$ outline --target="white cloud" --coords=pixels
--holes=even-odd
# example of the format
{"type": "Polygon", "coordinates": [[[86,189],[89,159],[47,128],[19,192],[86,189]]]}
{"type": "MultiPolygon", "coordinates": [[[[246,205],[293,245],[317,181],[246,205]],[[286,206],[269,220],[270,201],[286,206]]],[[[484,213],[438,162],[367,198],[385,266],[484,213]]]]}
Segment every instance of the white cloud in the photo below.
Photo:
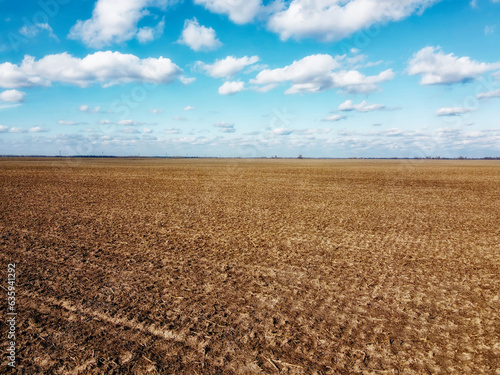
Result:
{"type": "Polygon", "coordinates": [[[180,134],[183,132],[179,129],[175,128],[167,128],[169,129],[165,129],[165,133],[168,134],[180,134]]]}
{"type": "Polygon", "coordinates": [[[182,70],[168,58],[149,58],[141,59],[134,55],[117,52],[105,51],[92,54],[82,58],[74,57],[67,53],[48,55],[37,61],[32,56],[25,56],[21,64],[17,65],[7,62],[0,65],[0,87],[13,88],[36,86],[48,86],[53,82],[61,82],[86,87],[97,82],[105,87],[117,84],[139,81],[166,84],[171,82],[180,77],[182,70]]]}
{"type": "Polygon", "coordinates": [[[178,41],[179,43],[184,44],[190,47],[193,51],[208,50],[212,50],[217,48],[223,44],[216,38],[216,33],[214,29],[210,27],[208,28],[199,24],[196,18],[193,19],[185,21],[183,30],[181,36],[178,41]]]}
{"type": "Polygon", "coordinates": [[[288,129],[284,128],[277,128],[272,130],[272,133],[276,135],[289,135],[293,133],[293,130],[288,129]]]}
{"type": "Polygon", "coordinates": [[[142,125],[145,123],[135,121],[128,119],[124,120],[121,120],[117,122],[117,125],[131,126],[138,125],[142,125]]]}
{"type": "Polygon", "coordinates": [[[33,127],[29,129],[29,132],[47,132],[49,131],[39,126],[35,126],[37,127],[33,127]]]}
{"type": "Polygon", "coordinates": [[[443,53],[440,47],[431,47],[426,47],[415,53],[409,63],[408,72],[411,75],[421,75],[421,79],[420,84],[425,85],[462,83],[472,80],[489,71],[500,69],[500,62],[491,64],[483,62],[478,62],[470,59],[470,57],[456,57],[453,53],[447,54],[443,53]]]}
{"type": "Polygon", "coordinates": [[[374,76],[366,76],[358,71],[354,70],[336,70],[342,67],[341,61],[345,58],[342,56],[333,57],[326,54],[319,54],[307,56],[283,68],[273,69],[267,69],[260,72],[255,79],[249,81],[253,84],[262,85],[266,86],[283,82],[291,82],[292,86],[284,92],[287,94],[304,93],[315,93],[334,88],[338,88],[345,92],[352,93],[367,93],[378,89],[378,83],[393,79],[395,75],[391,69],[382,72],[374,76]]]}
{"type": "Polygon", "coordinates": [[[95,106],[97,107],[92,108],[87,105],[81,105],[78,109],[79,111],[84,112],[92,113],[96,113],[100,112],[100,106],[95,106]]]}
{"type": "Polygon", "coordinates": [[[100,120],[99,123],[99,125],[109,125],[113,124],[113,122],[109,120],[100,120]]]}
{"type": "Polygon", "coordinates": [[[20,103],[24,101],[25,93],[17,90],[7,90],[0,93],[0,101],[11,103],[20,103]]]}
{"type": "Polygon", "coordinates": [[[132,128],[126,128],[122,130],[122,133],[127,134],[136,134],[140,133],[140,131],[136,129],[132,128]]]}
{"type": "Polygon", "coordinates": [[[48,23],[35,23],[37,24],[27,25],[23,26],[19,31],[20,34],[28,38],[33,38],[37,36],[40,32],[44,31],[44,30],[48,32],[49,36],[50,37],[58,41],[59,40],[48,23]]]}
{"type": "Polygon", "coordinates": [[[178,121],[186,121],[187,119],[183,116],[175,116],[174,115],[173,120],[178,121]]]}
{"type": "Polygon", "coordinates": [[[392,21],[399,21],[415,13],[421,13],[428,7],[440,0],[341,0],[292,0],[287,8],[272,15],[268,22],[268,28],[272,31],[279,33],[282,40],[293,38],[299,39],[307,37],[311,37],[326,41],[339,40],[374,24],[385,24],[392,21]]]}
{"type": "Polygon", "coordinates": [[[219,128],[220,131],[224,133],[233,133],[235,132],[234,123],[224,122],[226,121],[222,121],[220,122],[216,122],[213,126],[217,128],[219,128]]]}
{"type": "Polygon", "coordinates": [[[496,30],[496,25],[486,25],[484,30],[484,34],[486,35],[490,35],[494,33],[496,30]]]}
{"type": "Polygon", "coordinates": [[[498,89],[496,90],[484,93],[481,93],[477,95],[477,98],[480,99],[485,100],[483,99],[498,98],[500,97],[500,89],[498,89]]]}
{"type": "Polygon", "coordinates": [[[164,110],[162,109],[150,109],[150,111],[149,112],[156,115],[156,114],[160,114],[164,112],[164,110]]]}
{"type": "Polygon", "coordinates": [[[188,111],[193,110],[196,108],[194,107],[189,105],[185,107],[184,110],[184,111],[188,111]]]}
{"type": "Polygon", "coordinates": [[[0,125],[0,133],[4,133],[8,131],[9,127],[4,125],[0,125]]]}
{"type": "Polygon", "coordinates": [[[348,100],[343,103],[339,105],[338,109],[341,111],[349,111],[368,112],[373,111],[380,110],[385,108],[385,106],[380,104],[369,104],[365,101],[363,101],[359,104],[353,104],[352,100],[348,100]]]}
{"type": "Polygon", "coordinates": [[[205,64],[200,61],[196,62],[196,66],[213,78],[227,78],[233,76],[242,70],[247,66],[254,64],[259,61],[259,56],[252,56],[250,57],[246,56],[239,58],[232,56],[228,56],[221,60],[217,60],[212,64],[205,64]]]}
{"type": "Polygon", "coordinates": [[[153,132],[153,130],[149,128],[144,128],[143,131],[143,133],[147,133],[148,134],[153,132]]]}
{"type": "Polygon", "coordinates": [[[224,95],[232,95],[236,93],[240,92],[244,90],[244,82],[238,81],[228,81],[223,84],[223,85],[219,87],[218,92],[219,94],[224,95]]]}
{"type": "Polygon", "coordinates": [[[221,14],[227,14],[233,23],[242,24],[247,23],[253,20],[261,10],[261,0],[194,0],[195,4],[203,5],[207,9],[214,13],[221,14]]]}
{"type": "Polygon", "coordinates": [[[65,120],[62,120],[58,121],[58,124],[63,125],[77,125],[88,124],[84,122],[80,122],[65,120]]]}
{"type": "Polygon", "coordinates": [[[340,115],[331,115],[321,120],[324,121],[334,122],[339,121],[344,119],[347,117],[340,115]]]}
{"type": "Polygon", "coordinates": [[[436,116],[456,116],[468,113],[474,111],[474,109],[472,108],[456,107],[453,107],[449,108],[442,108],[436,111],[436,116]]]}
{"type": "Polygon", "coordinates": [[[27,132],[26,129],[15,127],[11,127],[8,132],[11,133],[25,133],[27,132]]]}
{"type": "Polygon", "coordinates": [[[137,25],[140,20],[150,13],[145,9],[148,7],[158,7],[163,8],[177,2],[177,0],[125,0],[121,1],[113,0],[97,0],[92,14],[92,18],[84,21],[80,20],[72,27],[68,36],[71,39],[80,40],[88,46],[98,48],[115,43],[127,41],[136,37],[141,41],[151,40],[150,37],[159,32],[159,29],[163,30],[163,26],[159,26],[157,30],[148,30],[148,28],[143,28],[138,30],[137,25]]]}
{"type": "Polygon", "coordinates": [[[157,38],[163,34],[165,23],[163,18],[154,28],[152,27],[143,27],[138,30],[137,34],[137,38],[140,43],[145,43],[153,40],[157,38]]]}

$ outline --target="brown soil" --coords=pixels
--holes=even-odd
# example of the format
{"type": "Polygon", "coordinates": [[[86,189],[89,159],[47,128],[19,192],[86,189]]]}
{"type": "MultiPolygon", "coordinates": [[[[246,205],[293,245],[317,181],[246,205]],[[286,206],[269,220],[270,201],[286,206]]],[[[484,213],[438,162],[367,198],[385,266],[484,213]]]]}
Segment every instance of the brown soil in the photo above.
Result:
{"type": "MultiPolygon", "coordinates": [[[[30,374],[141,374],[150,373],[227,374],[281,373],[286,374],[500,374],[500,162],[491,161],[388,161],[81,159],[0,159],[0,251],[2,287],[7,288],[7,263],[17,263],[17,370],[30,374]]],[[[0,373],[8,371],[4,352],[0,373]]],[[[4,349],[7,334],[4,323],[1,340],[4,349]]],[[[5,291],[0,310],[7,311],[5,291]]]]}

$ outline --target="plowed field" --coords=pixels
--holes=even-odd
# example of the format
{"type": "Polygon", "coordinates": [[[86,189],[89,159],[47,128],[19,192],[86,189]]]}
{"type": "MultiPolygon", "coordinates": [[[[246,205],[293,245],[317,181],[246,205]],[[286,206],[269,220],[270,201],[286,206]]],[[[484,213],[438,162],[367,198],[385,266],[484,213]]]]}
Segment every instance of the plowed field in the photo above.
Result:
{"type": "MultiPolygon", "coordinates": [[[[243,160],[121,159],[0,159],[0,260],[3,291],[0,306],[5,322],[7,307],[7,263],[17,263],[17,370],[30,374],[178,374],[500,374],[500,161],[243,160]]],[[[1,374],[9,371],[6,358],[7,324],[3,324],[1,374]]]]}

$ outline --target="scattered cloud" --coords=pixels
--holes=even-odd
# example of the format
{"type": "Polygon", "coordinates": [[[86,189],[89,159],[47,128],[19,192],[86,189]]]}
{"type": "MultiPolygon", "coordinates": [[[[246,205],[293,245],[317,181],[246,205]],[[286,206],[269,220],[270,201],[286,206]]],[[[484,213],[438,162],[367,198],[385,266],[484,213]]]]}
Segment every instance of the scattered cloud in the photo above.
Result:
{"type": "Polygon", "coordinates": [[[232,95],[242,91],[245,89],[244,84],[244,82],[240,81],[228,81],[223,84],[223,85],[219,87],[218,92],[219,94],[224,95],[232,95]]]}
{"type": "Polygon", "coordinates": [[[492,98],[499,98],[500,96],[500,89],[499,89],[492,91],[478,94],[476,97],[481,100],[486,100],[492,98]]]}
{"type": "Polygon", "coordinates": [[[287,8],[273,14],[268,21],[268,28],[272,31],[278,33],[283,41],[292,38],[299,39],[311,37],[324,41],[340,40],[375,24],[379,25],[388,23],[392,21],[399,21],[415,13],[421,13],[427,8],[440,0],[387,0],[383,1],[373,0],[323,0],[319,1],[303,0],[291,0],[287,8]]]}
{"type": "Polygon", "coordinates": [[[324,121],[334,122],[342,120],[346,118],[346,116],[341,115],[337,115],[336,114],[328,116],[325,118],[321,120],[324,121]]]}
{"type": "Polygon", "coordinates": [[[474,109],[472,108],[456,107],[453,107],[449,108],[442,108],[436,111],[436,116],[456,116],[465,114],[474,111],[474,109]]]}
{"type": "Polygon", "coordinates": [[[365,112],[369,112],[384,109],[386,105],[376,104],[369,104],[365,101],[363,101],[359,104],[353,104],[352,100],[348,100],[343,103],[339,105],[338,109],[341,111],[350,111],[365,112]]]}
{"type": "Polygon", "coordinates": [[[259,56],[252,56],[250,57],[246,56],[239,58],[232,56],[228,56],[225,58],[220,60],[216,60],[214,64],[206,64],[200,61],[197,61],[195,66],[210,76],[214,78],[228,78],[234,76],[242,70],[247,66],[254,64],[259,61],[259,56]]]}
{"type": "Polygon", "coordinates": [[[27,131],[27,130],[22,128],[16,127],[12,127],[10,128],[9,128],[8,132],[11,133],[26,133],[27,131]]]}
{"type": "Polygon", "coordinates": [[[189,105],[185,107],[184,110],[185,111],[190,111],[196,109],[194,108],[196,107],[192,106],[189,105]]]}
{"type": "Polygon", "coordinates": [[[0,133],[4,133],[8,131],[9,129],[9,127],[4,125],[0,125],[0,133]]]}
{"type": "Polygon", "coordinates": [[[258,15],[262,8],[261,0],[194,0],[195,4],[203,5],[207,9],[212,12],[218,14],[224,14],[229,16],[230,20],[237,24],[244,24],[250,22],[258,15]]]}
{"type": "Polygon", "coordinates": [[[144,133],[148,134],[153,132],[153,130],[149,128],[144,128],[143,130],[143,134],[144,133]]]}
{"type": "Polygon", "coordinates": [[[81,125],[88,124],[85,122],[80,122],[65,120],[61,120],[57,122],[59,123],[57,124],[64,125],[81,125]]]}
{"type": "Polygon", "coordinates": [[[28,38],[32,38],[36,37],[39,33],[43,31],[47,31],[50,37],[56,40],[57,41],[59,41],[58,37],[54,34],[53,30],[49,24],[47,23],[35,23],[37,24],[26,25],[19,29],[19,33],[25,37],[28,38]]]}
{"type": "Polygon", "coordinates": [[[199,24],[196,18],[185,21],[183,30],[181,36],[177,42],[186,45],[195,51],[202,51],[213,50],[221,46],[223,44],[216,38],[216,33],[214,29],[210,27],[208,28],[199,24]]]}
{"type": "Polygon", "coordinates": [[[7,90],[0,93],[0,101],[1,101],[9,103],[19,103],[24,102],[25,94],[26,93],[16,90],[7,90]]]}
{"type": "Polygon", "coordinates": [[[484,34],[486,35],[490,35],[494,33],[496,30],[496,25],[486,25],[484,30],[484,34]]]}
{"type": "Polygon", "coordinates": [[[178,121],[186,121],[187,119],[183,116],[175,116],[174,115],[173,120],[178,121]]]}
{"type": "Polygon", "coordinates": [[[445,54],[440,47],[434,47],[426,47],[415,53],[409,63],[408,72],[411,75],[420,75],[421,79],[420,83],[423,85],[428,85],[443,84],[447,85],[457,83],[461,83],[473,80],[487,72],[500,69],[500,62],[494,63],[477,62],[468,57],[456,57],[453,53],[445,54]]]}
{"type": "Polygon", "coordinates": [[[277,129],[273,129],[272,132],[273,134],[282,136],[287,135],[289,135],[293,133],[294,131],[289,129],[283,128],[275,128],[277,129]]]}
{"type": "Polygon", "coordinates": [[[109,120],[100,120],[99,123],[99,125],[109,125],[113,124],[113,122],[109,120]]]}
{"type": "Polygon", "coordinates": [[[164,18],[154,27],[143,27],[138,30],[137,34],[137,38],[140,43],[146,43],[151,41],[159,37],[163,34],[165,24],[164,19],[164,18]]]}
{"type": "Polygon", "coordinates": [[[29,132],[35,133],[38,132],[46,132],[50,131],[39,126],[36,126],[31,128],[30,127],[29,132]]]}
{"type": "Polygon", "coordinates": [[[87,105],[82,105],[77,109],[82,112],[93,113],[98,113],[101,111],[101,107],[99,106],[95,106],[97,107],[92,108],[87,105]]]}
{"type": "Polygon", "coordinates": [[[159,114],[163,113],[165,111],[162,109],[150,109],[149,112],[156,115],[159,114]]]}
{"type": "Polygon", "coordinates": [[[121,120],[117,122],[117,125],[129,126],[144,125],[144,123],[143,122],[139,122],[128,119],[124,120],[121,120]]]}
{"type": "Polygon", "coordinates": [[[176,128],[167,128],[169,129],[165,129],[165,133],[168,134],[182,134],[182,131],[180,129],[176,128]]]}
{"type": "Polygon", "coordinates": [[[137,25],[140,20],[149,14],[146,7],[153,7],[164,8],[177,2],[177,0],[129,0],[125,1],[107,0],[98,0],[95,4],[91,18],[84,21],[80,20],[71,28],[68,38],[76,40],[80,40],[86,45],[90,47],[99,48],[116,43],[124,42],[136,38],[143,42],[148,41],[155,37],[155,31],[157,35],[160,28],[163,32],[163,20],[154,30],[150,28],[144,28],[138,29],[137,25]]]}
{"type": "Polygon", "coordinates": [[[21,64],[17,65],[8,62],[0,64],[0,87],[9,88],[15,88],[35,86],[48,86],[53,82],[59,82],[72,84],[82,87],[87,87],[95,83],[99,83],[105,88],[113,85],[139,81],[163,84],[170,83],[181,75],[182,70],[168,58],[151,58],[141,59],[134,55],[117,52],[105,51],[88,55],[82,59],[74,57],[67,53],[48,55],[37,61],[32,56],[25,56],[21,64]]]}
{"type": "Polygon", "coordinates": [[[284,92],[285,94],[308,93],[317,93],[328,89],[337,88],[347,93],[368,93],[378,89],[378,84],[393,79],[395,75],[392,69],[386,70],[374,76],[366,76],[358,71],[354,70],[339,70],[342,66],[343,56],[333,57],[327,54],[309,55],[300,60],[295,61],[291,64],[283,68],[273,69],[267,69],[260,72],[255,79],[249,81],[253,84],[265,86],[285,82],[291,82],[292,86],[284,92]]]}
{"type": "Polygon", "coordinates": [[[136,134],[140,133],[140,131],[134,128],[126,128],[122,130],[122,133],[127,134],[136,134]]]}
{"type": "Polygon", "coordinates": [[[234,123],[224,122],[226,121],[222,121],[220,122],[216,122],[213,126],[219,129],[220,132],[227,133],[233,133],[235,132],[234,123]]]}

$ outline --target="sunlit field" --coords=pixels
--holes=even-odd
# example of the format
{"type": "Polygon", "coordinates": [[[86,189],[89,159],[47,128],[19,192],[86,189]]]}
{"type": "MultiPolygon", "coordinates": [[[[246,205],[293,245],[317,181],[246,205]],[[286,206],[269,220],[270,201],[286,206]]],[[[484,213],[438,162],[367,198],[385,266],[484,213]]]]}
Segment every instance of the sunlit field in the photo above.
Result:
{"type": "MultiPolygon", "coordinates": [[[[0,159],[0,254],[5,278],[8,263],[17,263],[17,370],[30,374],[164,374],[169,373],[208,374],[499,374],[500,342],[500,161],[372,160],[63,159],[0,159]]],[[[7,297],[0,302],[1,311],[7,311],[7,297]]],[[[9,370],[2,358],[0,373],[9,370]]]]}

